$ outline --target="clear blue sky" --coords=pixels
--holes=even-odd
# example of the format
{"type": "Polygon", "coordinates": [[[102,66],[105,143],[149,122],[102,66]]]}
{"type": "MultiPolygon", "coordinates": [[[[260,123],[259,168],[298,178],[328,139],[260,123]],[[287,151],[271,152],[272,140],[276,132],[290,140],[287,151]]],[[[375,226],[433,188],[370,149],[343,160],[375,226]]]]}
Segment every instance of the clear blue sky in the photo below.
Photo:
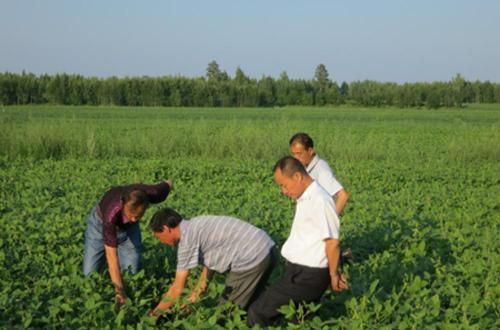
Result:
{"type": "Polygon", "coordinates": [[[339,82],[369,79],[380,81],[403,82],[449,80],[458,72],[467,79],[500,82],[500,0],[345,0],[341,1],[289,0],[202,0],[198,1],[184,0],[136,0],[0,0],[0,71],[44,73],[77,73],[87,76],[147,76],[181,75],[190,77],[205,75],[207,64],[214,59],[232,77],[238,65],[249,77],[260,78],[263,74],[277,77],[285,70],[291,78],[312,78],[317,64],[325,63],[332,79],[339,82]]]}

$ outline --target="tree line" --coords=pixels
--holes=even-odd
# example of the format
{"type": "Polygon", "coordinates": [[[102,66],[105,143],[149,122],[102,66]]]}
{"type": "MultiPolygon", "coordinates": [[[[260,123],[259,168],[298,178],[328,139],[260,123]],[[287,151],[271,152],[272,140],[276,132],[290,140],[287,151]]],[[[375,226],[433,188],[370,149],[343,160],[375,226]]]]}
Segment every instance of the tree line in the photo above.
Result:
{"type": "Polygon", "coordinates": [[[263,76],[259,79],[250,78],[238,67],[233,77],[222,71],[216,61],[209,62],[205,77],[188,78],[182,76],[144,77],[111,77],[107,78],[87,77],[76,74],[37,75],[24,72],[20,74],[6,72],[0,74],[0,104],[9,105],[41,104],[80,105],[151,106],[243,107],[316,106],[349,104],[361,106],[384,106],[437,108],[442,107],[459,107],[467,103],[500,103],[500,84],[487,81],[468,81],[458,74],[449,81],[443,82],[423,82],[399,84],[390,82],[380,82],[369,80],[338,83],[330,78],[326,67],[322,64],[318,65],[311,80],[289,78],[285,71],[277,79],[269,76],[263,76]]]}

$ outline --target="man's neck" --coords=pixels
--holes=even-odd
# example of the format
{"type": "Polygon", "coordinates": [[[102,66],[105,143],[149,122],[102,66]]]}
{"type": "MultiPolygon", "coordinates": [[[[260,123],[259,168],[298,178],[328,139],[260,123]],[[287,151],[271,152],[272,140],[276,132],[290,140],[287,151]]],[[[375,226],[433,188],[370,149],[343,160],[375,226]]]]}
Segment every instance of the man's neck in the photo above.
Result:
{"type": "Polygon", "coordinates": [[[301,194],[297,199],[300,199],[308,188],[311,185],[314,180],[308,175],[304,177],[304,188],[301,194]]]}
{"type": "Polygon", "coordinates": [[[309,162],[305,165],[305,168],[309,167],[309,166],[313,161],[316,156],[316,155],[315,151],[312,155],[312,157],[311,157],[309,162]]]}

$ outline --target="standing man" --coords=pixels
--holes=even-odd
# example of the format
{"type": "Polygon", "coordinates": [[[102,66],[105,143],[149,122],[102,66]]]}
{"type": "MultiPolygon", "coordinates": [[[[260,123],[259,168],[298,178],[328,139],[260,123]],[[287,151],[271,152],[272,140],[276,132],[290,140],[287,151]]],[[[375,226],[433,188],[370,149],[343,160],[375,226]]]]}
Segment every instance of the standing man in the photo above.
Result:
{"type": "Polygon", "coordinates": [[[238,219],[226,216],[199,216],[186,221],[173,209],[167,208],[157,212],[151,220],[150,227],[154,235],[161,243],[171,246],[177,246],[177,268],[174,282],[164,295],[162,300],[148,315],[153,316],[159,316],[173,305],[184,289],[190,269],[202,264],[203,268],[197,285],[190,295],[189,300],[194,303],[207,286],[207,279],[212,271],[227,273],[223,299],[232,301],[243,309],[247,308],[252,299],[262,290],[271,272],[275,262],[274,243],[270,237],[262,230],[248,223],[238,219]]]}
{"type": "Polygon", "coordinates": [[[298,160],[290,156],[286,156],[278,161],[274,168],[274,180],[281,188],[282,193],[297,201],[296,209],[290,234],[283,246],[281,252],[286,261],[285,276],[267,290],[254,302],[250,305],[247,322],[251,326],[257,324],[261,326],[268,326],[279,314],[278,309],[292,300],[296,303],[318,301],[329,285],[337,292],[348,288],[347,284],[338,269],[340,249],[339,232],[340,223],[331,197],[307,172],[298,160]]]}
{"type": "Polygon", "coordinates": [[[291,155],[302,163],[311,177],[319,183],[329,194],[335,200],[336,213],[340,216],[348,201],[349,195],[335,177],[329,165],[317,155],[314,149],[314,143],[311,137],[305,133],[297,133],[290,139],[289,143],[291,155]]]}

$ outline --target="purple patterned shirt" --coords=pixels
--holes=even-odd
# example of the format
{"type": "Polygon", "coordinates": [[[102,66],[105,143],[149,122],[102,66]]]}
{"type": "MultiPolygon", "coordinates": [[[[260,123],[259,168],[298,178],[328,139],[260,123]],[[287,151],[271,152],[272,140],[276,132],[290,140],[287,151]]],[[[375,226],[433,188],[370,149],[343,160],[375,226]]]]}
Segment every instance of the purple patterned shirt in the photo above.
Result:
{"type": "Polygon", "coordinates": [[[167,197],[170,191],[170,188],[166,181],[155,185],[135,184],[130,185],[113,187],[105,193],[97,205],[97,213],[101,219],[103,224],[103,236],[104,244],[111,247],[117,247],[117,229],[119,228],[125,230],[131,223],[124,215],[122,211],[123,207],[122,197],[133,190],[143,190],[147,195],[150,203],[155,204],[164,201],[167,197]]]}

